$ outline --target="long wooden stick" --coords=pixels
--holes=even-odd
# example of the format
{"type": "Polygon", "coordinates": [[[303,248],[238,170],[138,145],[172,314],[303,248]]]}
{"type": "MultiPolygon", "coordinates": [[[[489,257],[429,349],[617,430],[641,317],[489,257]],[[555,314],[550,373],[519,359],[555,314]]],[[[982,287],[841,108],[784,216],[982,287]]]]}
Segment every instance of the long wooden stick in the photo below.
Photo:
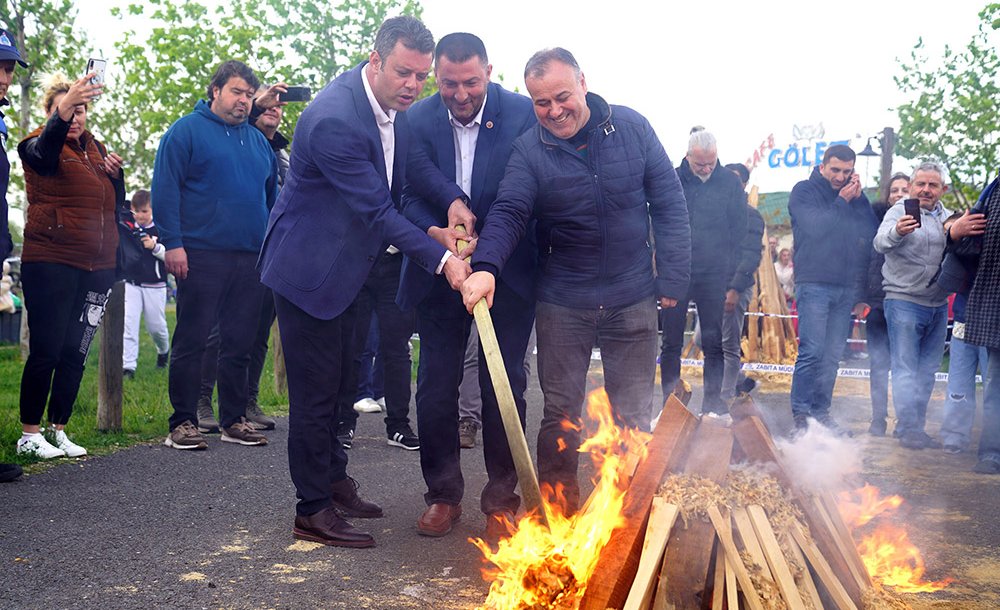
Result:
{"type": "Polygon", "coordinates": [[[624,610],[642,610],[649,607],[655,587],[655,581],[669,537],[670,532],[676,520],[678,509],[677,505],[668,504],[664,498],[655,495],[652,502],[646,533],[643,543],[643,548],[636,574],[624,606],[624,610]]]}
{"type": "Polygon", "coordinates": [[[751,610],[764,610],[760,597],[753,585],[750,575],[742,561],[732,535],[729,515],[724,517],[716,506],[709,506],[707,512],[722,545],[735,573],[737,579],[744,592],[745,598],[751,610]]]}
{"type": "MultiPolygon", "coordinates": [[[[543,502],[538,480],[524,432],[516,406],[490,313],[485,299],[481,299],[474,307],[473,312],[480,339],[480,344],[484,352],[503,424],[518,478],[523,501],[527,510],[534,513],[542,522],[547,524],[548,516],[543,502]]],[[[465,248],[467,242],[459,241],[458,246],[460,250],[465,248]]],[[[464,227],[460,225],[456,229],[465,231],[464,227]]]]}

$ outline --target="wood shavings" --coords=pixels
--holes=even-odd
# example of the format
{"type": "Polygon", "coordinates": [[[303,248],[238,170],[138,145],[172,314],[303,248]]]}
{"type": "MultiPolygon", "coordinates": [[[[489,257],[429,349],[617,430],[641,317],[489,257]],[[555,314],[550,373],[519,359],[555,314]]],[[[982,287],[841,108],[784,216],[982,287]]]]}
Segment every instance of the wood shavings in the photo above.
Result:
{"type": "Polygon", "coordinates": [[[800,510],[794,505],[785,491],[774,477],[769,476],[754,468],[734,467],[728,475],[726,489],[730,506],[759,505],[764,509],[772,526],[779,533],[779,539],[784,537],[789,528],[804,522],[804,518],[800,510]]]}
{"type": "Polygon", "coordinates": [[[862,606],[864,610],[910,610],[911,606],[902,599],[899,595],[876,583],[862,594],[862,606]]]}
{"type": "Polygon", "coordinates": [[[769,610],[787,610],[787,605],[781,595],[780,590],[775,581],[765,574],[761,566],[756,563],[748,552],[744,550],[740,552],[740,557],[748,571],[754,588],[765,607],[769,610]]]}
{"type": "Polygon", "coordinates": [[[708,521],[707,510],[709,506],[728,506],[727,495],[722,487],[710,479],[696,475],[680,475],[672,474],[664,482],[657,493],[669,503],[678,506],[679,514],[686,529],[691,518],[708,521]]]}

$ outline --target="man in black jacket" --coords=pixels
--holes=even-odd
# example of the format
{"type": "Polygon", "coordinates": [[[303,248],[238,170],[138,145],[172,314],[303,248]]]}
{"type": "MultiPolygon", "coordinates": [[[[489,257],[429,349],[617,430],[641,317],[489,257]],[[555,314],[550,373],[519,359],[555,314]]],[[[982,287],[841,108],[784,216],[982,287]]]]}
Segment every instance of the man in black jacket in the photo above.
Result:
{"type": "Polygon", "coordinates": [[[691,231],[691,281],[686,295],[678,300],[678,307],[661,309],[660,316],[663,333],[661,352],[661,380],[664,398],[671,393],[680,376],[680,357],[683,346],[688,304],[692,300],[697,304],[704,357],[704,390],[702,412],[727,413],[728,409],[721,396],[724,368],[722,333],[724,306],[727,290],[733,288],[734,271],[740,256],[740,247],[747,230],[746,197],[739,179],[718,162],[717,147],[714,136],[701,128],[694,128],[690,138],[687,154],[677,170],[687,202],[691,231]]]}

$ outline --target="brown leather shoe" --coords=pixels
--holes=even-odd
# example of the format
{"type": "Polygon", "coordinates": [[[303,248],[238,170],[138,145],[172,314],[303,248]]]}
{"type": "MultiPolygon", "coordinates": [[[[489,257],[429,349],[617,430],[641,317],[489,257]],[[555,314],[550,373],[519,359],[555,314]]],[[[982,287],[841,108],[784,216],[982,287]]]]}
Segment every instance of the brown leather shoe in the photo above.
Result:
{"type": "Polygon", "coordinates": [[[375,546],[375,540],[370,534],[356,528],[339,516],[333,508],[326,508],[312,515],[306,516],[297,515],[294,522],[293,537],[300,540],[304,540],[332,546],[355,548],[366,548],[375,546]]]}
{"type": "Polygon", "coordinates": [[[484,538],[487,542],[494,543],[498,542],[502,538],[507,538],[513,535],[516,530],[515,517],[513,512],[507,511],[499,511],[487,515],[486,522],[486,529],[484,538]]]}
{"type": "Polygon", "coordinates": [[[365,518],[383,518],[383,511],[381,507],[374,503],[362,500],[357,493],[359,485],[353,478],[349,477],[341,481],[331,484],[330,488],[333,507],[344,517],[365,518]]]}
{"type": "Polygon", "coordinates": [[[445,503],[434,503],[428,507],[418,520],[417,527],[419,534],[434,537],[440,537],[446,535],[451,531],[453,524],[459,520],[462,510],[460,505],[452,505],[445,503]]]}

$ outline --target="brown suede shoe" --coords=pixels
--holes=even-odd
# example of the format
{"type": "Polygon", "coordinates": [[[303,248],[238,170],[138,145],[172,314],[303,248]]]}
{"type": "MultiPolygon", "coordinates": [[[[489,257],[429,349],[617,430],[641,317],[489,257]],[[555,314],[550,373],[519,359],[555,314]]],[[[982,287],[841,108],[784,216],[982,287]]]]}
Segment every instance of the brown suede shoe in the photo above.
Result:
{"type": "Polygon", "coordinates": [[[357,492],[359,485],[353,478],[349,477],[341,481],[331,484],[330,488],[333,508],[344,517],[367,518],[383,518],[382,508],[376,504],[361,499],[357,492]]]}
{"type": "Polygon", "coordinates": [[[495,544],[502,538],[507,538],[513,535],[516,530],[516,526],[514,513],[507,511],[499,511],[487,515],[486,522],[486,529],[484,539],[491,544],[495,544]]]}
{"type": "Polygon", "coordinates": [[[355,548],[366,548],[375,546],[375,540],[370,534],[356,528],[342,518],[331,508],[326,508],[312,515],[306,516],[297,515],[294,522],[293,537],[300,540],[304,540],[332,546],[355,548]]]}
{"type": "Polygon", "coordinates": [[[417,527],[419,534],[434,537],[440,537],[446,535],[451,531],[453,524],[459,520],[462,510],[460,505],[452,505],[445,503],[434,503],[428,507],[418,520],[417,527]]]}

